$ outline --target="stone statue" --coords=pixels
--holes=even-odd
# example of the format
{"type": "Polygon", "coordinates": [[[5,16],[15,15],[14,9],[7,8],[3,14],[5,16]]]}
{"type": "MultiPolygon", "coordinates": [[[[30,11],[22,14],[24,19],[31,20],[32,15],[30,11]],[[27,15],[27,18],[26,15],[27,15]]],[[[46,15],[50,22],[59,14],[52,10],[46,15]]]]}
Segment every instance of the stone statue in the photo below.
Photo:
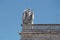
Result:
{"type": "Polygon", "coordinates": [[[31,9],[26,9],[25,11],[24,9],[22,20],[23,20],[23,24],[33,24],[34,16],[33,10],[32,12],[31,9]]]}

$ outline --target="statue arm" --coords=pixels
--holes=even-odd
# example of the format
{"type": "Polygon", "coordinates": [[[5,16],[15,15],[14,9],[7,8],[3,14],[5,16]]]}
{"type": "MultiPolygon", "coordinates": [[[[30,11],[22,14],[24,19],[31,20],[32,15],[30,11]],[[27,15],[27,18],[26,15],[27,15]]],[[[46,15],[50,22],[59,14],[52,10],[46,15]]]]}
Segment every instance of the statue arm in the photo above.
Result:
{"type": "Polygon", "coordinates": [[[25,18],[25,13],[23,13],[22,20],[26,19],[25,18]]]}

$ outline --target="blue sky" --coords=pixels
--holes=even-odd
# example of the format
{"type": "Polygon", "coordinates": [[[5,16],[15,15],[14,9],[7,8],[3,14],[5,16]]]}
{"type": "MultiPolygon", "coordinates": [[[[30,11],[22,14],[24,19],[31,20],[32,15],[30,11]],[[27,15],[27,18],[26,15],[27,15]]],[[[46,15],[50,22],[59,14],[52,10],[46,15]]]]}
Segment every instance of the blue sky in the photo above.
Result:
{"type": "Polygon", "coordinates": [[[18,33],[19,33],[20,30],[21,32],[22,27],[20,25],[22,22],[22,16],[23,10],[27,8],[31,8],[34,12],[35,17],[34,22],[36,24],[60,24],[60,0],[0,0],[0,40],[20,40],[20,37],[18,33]]]}

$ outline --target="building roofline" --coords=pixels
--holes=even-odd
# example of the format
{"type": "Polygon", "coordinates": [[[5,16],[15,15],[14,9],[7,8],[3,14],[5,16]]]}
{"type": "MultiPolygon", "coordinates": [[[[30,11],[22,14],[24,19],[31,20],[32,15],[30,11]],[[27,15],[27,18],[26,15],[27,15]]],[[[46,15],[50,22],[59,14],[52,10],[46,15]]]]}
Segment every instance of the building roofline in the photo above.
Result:
{"type": "Polygon", "coordinates": [[[21,24],[21,26],[60,26],[60,24],[21,24]]]}

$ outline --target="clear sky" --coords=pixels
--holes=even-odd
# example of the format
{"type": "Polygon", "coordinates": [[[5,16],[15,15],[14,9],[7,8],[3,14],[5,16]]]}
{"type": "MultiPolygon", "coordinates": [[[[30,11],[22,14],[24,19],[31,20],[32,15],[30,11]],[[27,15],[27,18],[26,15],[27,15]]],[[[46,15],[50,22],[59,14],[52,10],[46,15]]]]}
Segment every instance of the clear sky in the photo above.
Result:
{"type": "Polygon", "coordinates": [[[34,12],[35,17],[34,22],[36,24],[60,24],[60,0],[0,0],[0,40],[20,40],[19,32],[19,30],[20,32],[22,27],[20,26],[22,22],[22,16],[23,10],[27,8],[31,8],[34,12]]]}

